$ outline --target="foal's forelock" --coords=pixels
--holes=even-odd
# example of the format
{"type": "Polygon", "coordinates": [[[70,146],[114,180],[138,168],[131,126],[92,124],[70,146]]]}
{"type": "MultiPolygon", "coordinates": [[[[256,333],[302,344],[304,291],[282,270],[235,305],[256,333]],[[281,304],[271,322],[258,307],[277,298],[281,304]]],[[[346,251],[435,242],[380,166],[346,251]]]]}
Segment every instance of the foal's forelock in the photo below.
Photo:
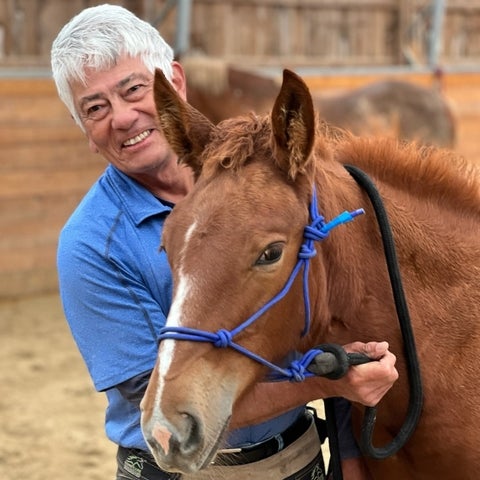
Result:
{"type": "Polygon", "coordinates": [[[218,128],[203,153],[203,157],[209,161],[204,165],[204,173],[207,167],[237,170],[243,166],[256,155],[265,159],[271,157],[271,130],[268,116],[258,116],[253,113],[249,115],[226,120],[220,123],[218,128]]]}

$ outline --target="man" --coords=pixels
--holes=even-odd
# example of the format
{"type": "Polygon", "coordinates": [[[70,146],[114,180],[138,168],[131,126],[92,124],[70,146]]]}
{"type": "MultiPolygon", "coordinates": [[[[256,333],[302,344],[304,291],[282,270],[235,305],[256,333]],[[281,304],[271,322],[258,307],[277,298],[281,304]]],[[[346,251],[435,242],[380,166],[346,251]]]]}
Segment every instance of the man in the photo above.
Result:
{"type": "MultiPolygon", "coordinates": [[[[158,248],[164,220],[176,203],[189,192],[193,185],[193,174],[187,167],[178,165],[176,156],[157,127],[155,108],[152,93],[154,68],[161,68],[179,94],[186,99],[186,82],[182,66],[173,60],[173,52],[155,29],[120,6],[104,5],[83,10],[62,29],[52,46],[52,68],[59,95],[86,136],[91,150],[103,156],[109,162],[106,170],[87,194],[62,230],[58,250],[58,269],[61,295],[66,318],[97,390],[107,394],[106,435],[119,446],[117,480],[140,478],[151,480],[179,478],[156,467],[141,433],[139,405],[156,359],[158,334],[166,319],[170,305],[172,288],[167,258],[158,248]]],[[[240,447],[273,457],[295,447],[297,440],[306,433],[299,426],[305,415],[304,403],[318,398],[340,396],[369,405],[375,405],[396,380],[395,359],[385,343],[353,344],[348,347],[380,361],[353,368],[344,379],[334,382],[322,379],[311,379],[287,396],[285,392],[293,387],[290,383],[262,384],[234,412],[228,447],[240,447]],[[287,438],[286,431],[292,443],[267,454],[264,447],[276,438],[287,438]],[[292,404],[284,404],[287,397],[295,398],[292,404]]],[[[344,461],[347,480],[366,478],[360,471],[361,463],[357,457],[344,461]]],[[[321,466],[322,460],[318,455],[300,474],[308,474],[321,466]]],[[[260,467],[261,459],[250,469],[260,478],[265,478],[260,467]]],[[[274,478],[290,478],[298,470],[278,475],[274,478]]],[[[318,441],[309,448],[320,451],[318,441]]]]}

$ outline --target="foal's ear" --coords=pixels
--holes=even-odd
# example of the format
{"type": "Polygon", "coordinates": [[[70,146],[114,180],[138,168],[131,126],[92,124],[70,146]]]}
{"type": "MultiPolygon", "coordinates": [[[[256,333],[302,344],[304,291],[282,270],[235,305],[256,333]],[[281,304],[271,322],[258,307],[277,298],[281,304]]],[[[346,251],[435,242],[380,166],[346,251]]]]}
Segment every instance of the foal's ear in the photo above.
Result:
{"type": "Polygon", "coordinates": [[[180,97],[160,69],[156,69],[154,83],[154,98],[160,127],[169,144],[178,156],[180,162],[190,166],[194,172],[195,178],[199,177],[202,167],[201,154],[209,140],[211,133],[215,127],[206,117],[180,97]]]}
{"type": "Polygon", "coordinates": [[[280,168],[286,172],[294,180],[298,173],[305,173],[314,144],[315,138],[315,114],[311,95],[305,82],[292,71],[283,70],[283,82],[272,111],[271,118],[274,143],[275,158],[280,168]]]}

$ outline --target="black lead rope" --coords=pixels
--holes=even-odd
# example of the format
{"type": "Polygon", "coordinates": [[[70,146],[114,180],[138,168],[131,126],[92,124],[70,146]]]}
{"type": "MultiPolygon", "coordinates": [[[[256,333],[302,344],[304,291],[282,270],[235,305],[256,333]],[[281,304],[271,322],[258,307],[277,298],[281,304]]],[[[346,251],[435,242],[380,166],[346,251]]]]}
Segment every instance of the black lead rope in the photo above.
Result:
{"type": "MultiPolygon", "coordinates": [[[[409,402],[405,420],[396,437],[387,445],[381,448],[374,447],[372,440],[376,417],[376,407],[366,407],[361,431],[360,446],[362,453],[375,459],[385,459],[395,454],[403,447],[415,430],[420,418],[423,404],[423,390],[418,359],[410,317],[401,280],[393,237],[389,223],[387,214],[378,191],[368,176],[361,170],[354,166],[345,165],[346,170],[366,192],[373,206],[381,235],[393,295],[401,332],[403,338],[409,384],[409,402]]],[[[317,347],[325,353],[317,355],[307,369],[313,373],[333,379],[341,378],[351,365],[358,365],[371,360],[363,354],[345,353],[342,347],[334,344],[328,344],[317,347]]],[[[334,480],[343,480],[335,413],[334,398],[324,400],[331,459],[328,473],[333,475],[334,480]]]]}
{"type": "MultiPolygon", "coordinates": [[[[323,376],[334,380],[342,377],[347,373],[350,366],[364,364],[373,360],[364,354],[358,353],[347,353],[342,346],[335,344],[323,344],[316,347],[323,352],[315,357],[307,369],[316,375],[323,376]]],[[[343,475],[341,465],[340,451],[336,419],[335,402],[335,398],[329,398],[324,400],[325,411],[326,427],[330,451],[330,459],[327,477],[336,480],[343,480],[343,475]]]]}
{"type": "Polygon", "coordinates": [[[360,447],[363,453],[375,459],[384,459],[396,453],[408,440],[413,433],[420,419],[423,403],[423,390],[419,365],[412,326],[400,275],[394,241],[387,214],[378,191],[369,177],[360,169],[351,165],[345,165],[346,169],[361,187],[366,191],[373,206],[379,226],[397,314],[403,339],[407,370],[410,387],[408,408],[405,420],[396,437],[386,446],[379,448],[373,446],[372,439],[376,416],[376,407],[366,407],[361,434],[360,447]]]}

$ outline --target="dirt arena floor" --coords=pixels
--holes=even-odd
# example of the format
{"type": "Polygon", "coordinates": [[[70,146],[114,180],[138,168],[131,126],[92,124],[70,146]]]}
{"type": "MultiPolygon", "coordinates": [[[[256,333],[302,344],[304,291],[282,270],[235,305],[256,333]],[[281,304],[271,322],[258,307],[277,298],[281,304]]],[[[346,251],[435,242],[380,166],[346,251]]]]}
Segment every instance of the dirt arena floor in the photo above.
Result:
{"type": "Polygon", "coordinates": [[[103,431],[104,396],[95,393],[87,373],[65,322],[58,295],[54,294],[1,303],[0,308],[1,346],[0,351],[0,380],[2,393],[0,397],[0,480],[56,480],[73,479],[106,480],[114,478],[115,447],[106,438],[103,431]]]}
{"type": "MultiPolygon", "coordinates": [[[[0,302],[0,383],[1,387],[0,404],[0,480],[61,480],[66,479],[105,480],[114,479],[115,464],[114,460],[115,448],[106,438],[103,431],[103,420],[105,405],[104,396],[94,393],[92,385],[65,323],[57,294],[0,302]]],[[[447,94],[452,98],[459,120],[459,139],[457,149],[461,154],[480,162],[480,143],[477,138],[480,127],[480,88],[465,85],[455,91],[447,89],[447,94]]]]}

